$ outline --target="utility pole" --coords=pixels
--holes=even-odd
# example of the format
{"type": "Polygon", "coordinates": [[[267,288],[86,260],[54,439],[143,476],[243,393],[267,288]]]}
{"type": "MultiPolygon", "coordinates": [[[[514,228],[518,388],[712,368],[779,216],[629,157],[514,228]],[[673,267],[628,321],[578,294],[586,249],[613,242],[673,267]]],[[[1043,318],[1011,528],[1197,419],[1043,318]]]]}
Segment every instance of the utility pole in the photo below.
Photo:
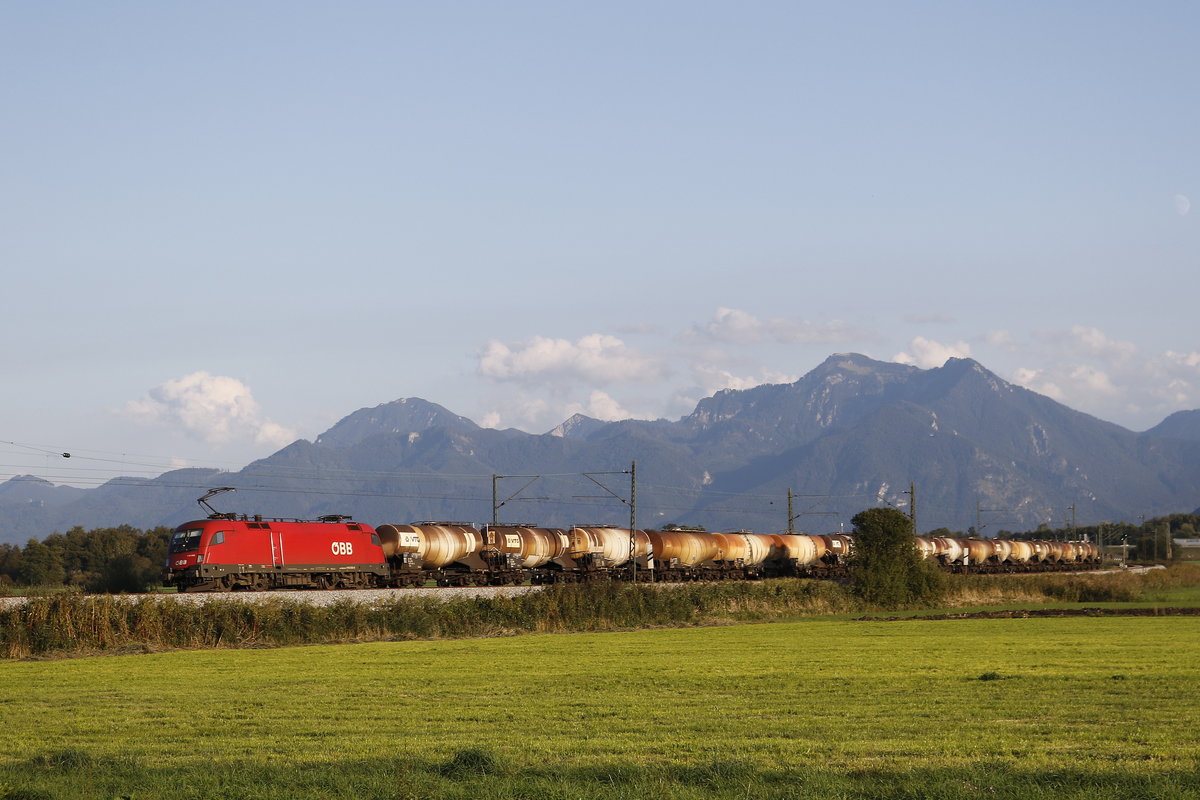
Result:
{"type": "Polygon", "coordinates": [[[910,495],[910,512],[909,514],[912,527],[913,535],[917,535],[917,517],[916,515],[917,501],[914,482],[910,482],[910,489],[906,493],[910,495]]]}
{"type": "MultiPolygon", "coordinates": [[[[516,500],[521,493],[536,481],[542,477],[541,475],[508,475],[492,474],[492,527],[498,527],[498,514],[499,508],[512,501],[516,500]],[[524,485],[502,502],[498,502],[498,481],[511,478],[525,478],[529,479],[524,485]]],[[[536,498],[519,498],[527,500],[549,500],[545,496],[536,498]]]]}
{"type": "Polygon", "coordinates": [[[786,531],[789,534],[795,534],[795,529],[794,524],[795,520],[801,516],[807,515],[816,516],[836,516],[839,512],[831,511],[815,511],[809,510],[798,513],[794,513],[794,500],[798,497],[828,499],[830,495],[797,495],[789,488],[787,494],[787,511],[788,515],[786,531]]]}
{"type": "Polygon", "coordinates": [[[1068,541],[1073,540],[1075,536],[1076,518],[1076,504],[1072,503],[1068,509],[1071,513],[1068,537],[1068,541]]]}
{"type": "Polygon", "coordinates": [[[630,520],[629,524],[630,528],[630,561],[632,572],[632,582],[636,584],[637,580],[636,545],[636,461],[631,461],[630,478],[630,520]]]}
{"type": "MultiPolygon", "coordinates": [[[[629,508],[629,553],[633,582],[637,581],[636,546],[636,461],[632,461],[630,469],[617,472],[581,473],[602,489],[609,495],[623,503],[628,502],[629,508]],[[629,497],[627,501],[614,491],[597,479],[596,475],[607,476],[619,475],[626,474],[630,475],[629,497]]],[[[649,569],[653,570],[653,559],[648,560],[649,569]]]]}
{"type": "Polygon", "coordinates": [[[1008,519],[1006,509],[986,509],[982,508],[981,501],[977,499],[976,504],[976,516],[975,535],[983,538],[984,534],[982,532],[989,524],[993,524],[998,520],[1008,519]],[[992,523],[984,523],[982,520],[982,513],[988,513],[999,514],[1000,516],[994,517],[992,523]]]}

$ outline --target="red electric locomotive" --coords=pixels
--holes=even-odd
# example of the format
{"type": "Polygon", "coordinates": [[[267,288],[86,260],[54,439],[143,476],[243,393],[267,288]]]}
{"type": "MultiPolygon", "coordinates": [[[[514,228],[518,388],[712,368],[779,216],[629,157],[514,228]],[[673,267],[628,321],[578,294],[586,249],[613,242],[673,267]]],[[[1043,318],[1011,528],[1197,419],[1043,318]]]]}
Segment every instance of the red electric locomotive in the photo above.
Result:
{"type": "Polygon", "coordinates": [[[275,520],[226,514],[215,514],[207,519],[185,523],[176,528],[171,537],[164,578],[164,584],[177,586],[181,591],[225,590],[232,589],[261,590],[279,588],[367,588],[385,583],[390,573],[379,539],[373,528],[339,516],[324,517],[315,522],[275,520]]]}

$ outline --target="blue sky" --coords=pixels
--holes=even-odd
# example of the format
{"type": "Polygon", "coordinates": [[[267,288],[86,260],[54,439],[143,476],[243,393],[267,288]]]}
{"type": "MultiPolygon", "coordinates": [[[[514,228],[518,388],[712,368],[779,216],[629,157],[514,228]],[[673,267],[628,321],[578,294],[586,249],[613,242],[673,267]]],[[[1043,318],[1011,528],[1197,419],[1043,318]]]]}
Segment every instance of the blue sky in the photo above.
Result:
{"type": "Polygon", "coordinates": [[[4,266],[0,477],[27,472],[74,483],[186,463],[237,468],[295,438],[312,438],[354,409],[417,395],[486,424],[544,432],[576,411],[600,417],[679,417],[717,389],[794,380],[837,351],[931,366],[967,354],[1005,378],[1137,431],[1200,403],[1200,328],[1195,321],[1200,245],[1200,114],[1197,99],[1199,7],[1191,3],[459,3],[250,2],[10,4],[0,11],[0,253],[4,266]]]}

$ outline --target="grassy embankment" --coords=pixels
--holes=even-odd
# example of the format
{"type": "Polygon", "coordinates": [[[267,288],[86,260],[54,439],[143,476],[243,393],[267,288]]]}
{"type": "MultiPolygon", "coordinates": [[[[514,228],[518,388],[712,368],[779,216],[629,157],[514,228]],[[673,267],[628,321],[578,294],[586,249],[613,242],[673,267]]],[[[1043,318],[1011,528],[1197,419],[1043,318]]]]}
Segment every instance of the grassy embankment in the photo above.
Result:
{"type": "MultiPolygon", "coordinates": [[[[326,607],[311,606],[284,592],[264,602],[246,601],[236,594],[215,595],[199,605],[162,598],[85,597],[70,593],[51,596],[0,609],[0,657],[13,658],[117,652],[144,652],[181,648],[224,648],[406,639],[442,639],[536,633],[596,631],[789,620],[829,614],[861,614],[869,610],[842,585],[826,581],[780,580],[670,586],[631,586],[611,583],[555,587],[515,597],[444,600],[409,595],[373,604],[345,601],[326,607]]],[[[1120,574],[993,577],[958,577],[950,581],[945,608],[1106,605],[1117,604],[1151,607],[1174,604],[1200,606],[1200,567],[1183,566],[1142,575],[1120,574]]]]}
{"type": "Polygon", "coordinates": [[[778,624],[440,641],[381,642],[348,646],[167,652],[130,657],[0,662],[0,798],[388,798],[849,798],[1191,798],[1200,794],[1200,707],[1194,702],[1200,622],[1196,617],[1096,618],[867,622],[828,618],[778,624]]]}

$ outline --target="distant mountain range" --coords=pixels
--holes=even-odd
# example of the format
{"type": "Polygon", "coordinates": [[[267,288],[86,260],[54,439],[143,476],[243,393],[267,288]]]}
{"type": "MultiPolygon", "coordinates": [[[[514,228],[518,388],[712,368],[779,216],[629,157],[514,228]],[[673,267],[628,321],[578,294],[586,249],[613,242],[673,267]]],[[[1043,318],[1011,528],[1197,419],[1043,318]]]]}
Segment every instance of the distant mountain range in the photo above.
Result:
{"type": "Polygon", "coordinates": [[[1190,511],[1200,506],[1200,410],[1175,413],[1147,432],[1135,433],[1006,382],[971,359],[955,359],[930,370],[838,353],[794,383],[722,391],[699,402],[693,413],[678,420],[601,422],[578,414],[544,435],[485,428],[436,404],[413,397],[354,412],[312,441],[301,440],[235,473],[192,469],[169,472],[155,479],[121,478],[91,490],[57,486],[25,475],[0,484],[0,541],[20,542],[78,525],[89,528],[127,523],[138,527],[171,526],[204,514],[194,501],[210,486],[235,486],[240,492],[211,501],[221,510],[300,518],[340,512],[373,524],[433,519],[490,522],[494,494],[500,520],[558,526],[588,522],[628,525],[631,488],[639,528],[679,523],[770,532],[787,529],[789,488],[796,529],[834,531],[860,510],[883,503],[907,510],[913,492],[919,529],[980,527],[984,533],[1064,525],[1073,511],[1080,524],[1190,511]],[[636,484],[628,472],[636,461],[636,484]]]}

